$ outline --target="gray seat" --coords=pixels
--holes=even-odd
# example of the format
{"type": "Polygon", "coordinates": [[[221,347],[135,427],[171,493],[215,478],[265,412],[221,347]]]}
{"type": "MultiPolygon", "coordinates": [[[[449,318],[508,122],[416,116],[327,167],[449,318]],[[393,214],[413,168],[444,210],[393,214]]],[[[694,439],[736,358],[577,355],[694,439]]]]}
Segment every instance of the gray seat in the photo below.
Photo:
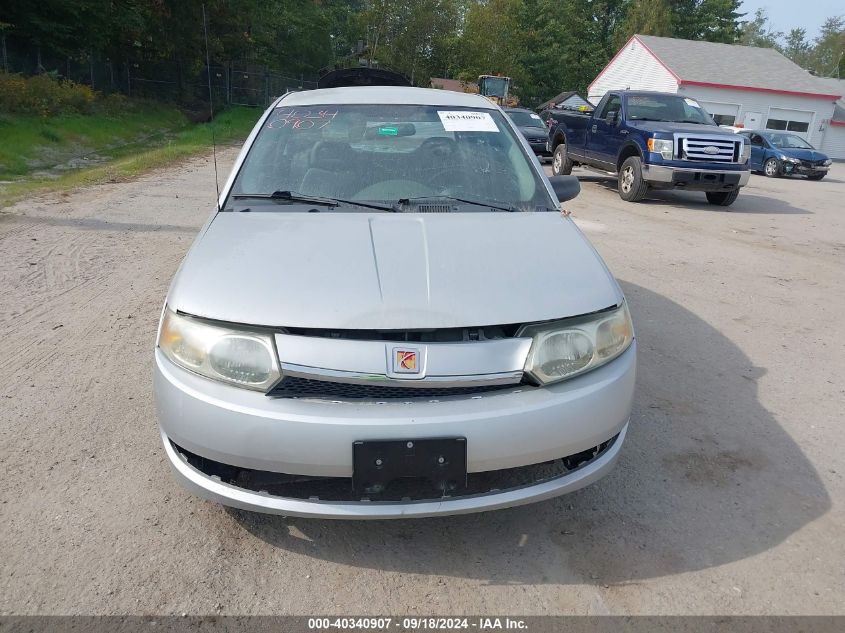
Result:
{"type": "Polygon", "coordinates": [[[332,197],[349,198],[354,192],[354,186],[355,180],[353,151],[348,143],[333,141],[320,141],[311,149],[309,159],[309,168],[304,174],[299,192],[305,194],[332,197]]]}

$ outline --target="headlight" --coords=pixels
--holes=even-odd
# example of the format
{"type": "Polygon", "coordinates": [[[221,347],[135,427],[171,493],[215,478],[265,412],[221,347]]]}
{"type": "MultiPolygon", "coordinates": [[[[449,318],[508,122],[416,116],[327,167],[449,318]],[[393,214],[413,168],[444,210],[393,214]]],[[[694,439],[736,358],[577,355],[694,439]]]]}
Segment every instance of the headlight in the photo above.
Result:
{"type": "Polygon", "coordinates": [[[648,138],[647,143],[650,152],[659,153],[664,160],[670,160],[673,158],[674,144],[672,140],[664,139],[660,139],[648,138]]]}
{"type": "Polygon", "coordinates": [[[622,305],[612,311],[585,317],[549,323],[524,326],[517,335],[534,337],[525,365],[524,371],[540,384],[548,384],[567,379],[598,367],[621,355],[631,344],[634,337],[633,328],[627,305],[623,300],[622,305]]]}
{"type": "Polygon", "coordinates": [[[180,315],[166,308],[159,333],[158,346],[168,359],[179,366],[208,378],[259,391],[266,391],[281,377],[272,336],[265,333],[236,329],[210,324],[196,318],[180,315]]]}
{"type": "Polygon", "coordinates": [[[784,155],[780,157],[782,161],[783,161],[796,164],[800,163],[800,159],[798,159],[790,157],[784,155]]]}
{"type": "Polygon", "coordinates": [[[832,160],[830,159],[828,159],[824,161],[823,165],[825,166],[829,166],[832,164],[832,160]]]}
{"type": "Polygon", "coordinates": [[[751,145],[748,143],[743,143],[743,147],[741,157],[741,162],[746,163],[749,161],[751,153],[751,145]]]}

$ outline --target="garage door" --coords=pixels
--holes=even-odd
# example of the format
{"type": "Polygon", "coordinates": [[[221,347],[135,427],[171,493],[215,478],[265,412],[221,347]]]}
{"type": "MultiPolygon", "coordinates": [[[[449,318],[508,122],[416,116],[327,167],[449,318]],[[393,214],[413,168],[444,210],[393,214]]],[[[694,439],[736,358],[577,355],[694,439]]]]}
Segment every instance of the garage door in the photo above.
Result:
{"type": "Polygon", "coordinates": [[[737,118],[739,110],[739,104],[708,102],[698,100],[699,104],[709,113],[711,114],[718,125],[733,125],[737,122],[737,118]]]}
{"type": "Polygon", "coordinates": [[[766,123],[766,129],[780,131],[785,131],[792,132],[808,140],[810,133],[810,126],[813,119],[814,112],[789,109],[771,108],[769,111],[766,123]]]}
{"type": "Polygon", "coordinates": [[[821,150],[831,158],[836,159],[845,159],[845,124],[841,123],[837,125],[828,125],[824,133],[823,140],[821,144],[821,150]]]}

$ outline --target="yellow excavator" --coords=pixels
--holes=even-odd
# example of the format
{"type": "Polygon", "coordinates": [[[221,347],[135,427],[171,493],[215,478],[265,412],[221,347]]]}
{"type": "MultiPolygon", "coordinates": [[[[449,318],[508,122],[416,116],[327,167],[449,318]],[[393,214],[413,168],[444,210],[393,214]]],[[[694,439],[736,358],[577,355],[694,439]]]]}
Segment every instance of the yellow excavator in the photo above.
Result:
{"type": "Polygon", "coordinates": [[[498,105],[502,107],[516,107],[519,102],[518,98],[510,94],[511,78],[499,75],[482,75],[478,77],[478,89],[479,93],[498,105]]]}

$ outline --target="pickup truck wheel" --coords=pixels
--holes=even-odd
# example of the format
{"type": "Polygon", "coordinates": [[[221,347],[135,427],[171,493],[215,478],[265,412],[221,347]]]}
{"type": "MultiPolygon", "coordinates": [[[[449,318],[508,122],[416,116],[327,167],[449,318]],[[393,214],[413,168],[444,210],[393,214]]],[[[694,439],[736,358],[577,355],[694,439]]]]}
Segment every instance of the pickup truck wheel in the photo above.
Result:
{"type": "Polygon", "coordinates": [[[619,172],[618,181],[618,192],[621,198],[626,201],[635,202],[642,200],[648,190],[648,185],[642,176],[642,168],[641,159],[636,156],[632,156],[625,159],[619,172]]]}
{"type": "Polygon", "coordinates": [[[739,194],[739,189],[735,189],[728,192],[706,192],[707,201],[711,204],[721,206],[729,206],[736,200],[739,194]]]}
{"type": "Polygon", "coordinates": [[[780,174],[780,166],[779,161],[775,158],[770,158],[765,162],[763,168],[764,174],[768,177],[778,177],[780,174]]]}
{"type": "Polygon", "coordinates": [[[554,175],[570,175],[573,165],[572,161],[568,159],[566,145],[565,143],[561,143],[555,149],[553,157],[552,170],[554,175]]]}

